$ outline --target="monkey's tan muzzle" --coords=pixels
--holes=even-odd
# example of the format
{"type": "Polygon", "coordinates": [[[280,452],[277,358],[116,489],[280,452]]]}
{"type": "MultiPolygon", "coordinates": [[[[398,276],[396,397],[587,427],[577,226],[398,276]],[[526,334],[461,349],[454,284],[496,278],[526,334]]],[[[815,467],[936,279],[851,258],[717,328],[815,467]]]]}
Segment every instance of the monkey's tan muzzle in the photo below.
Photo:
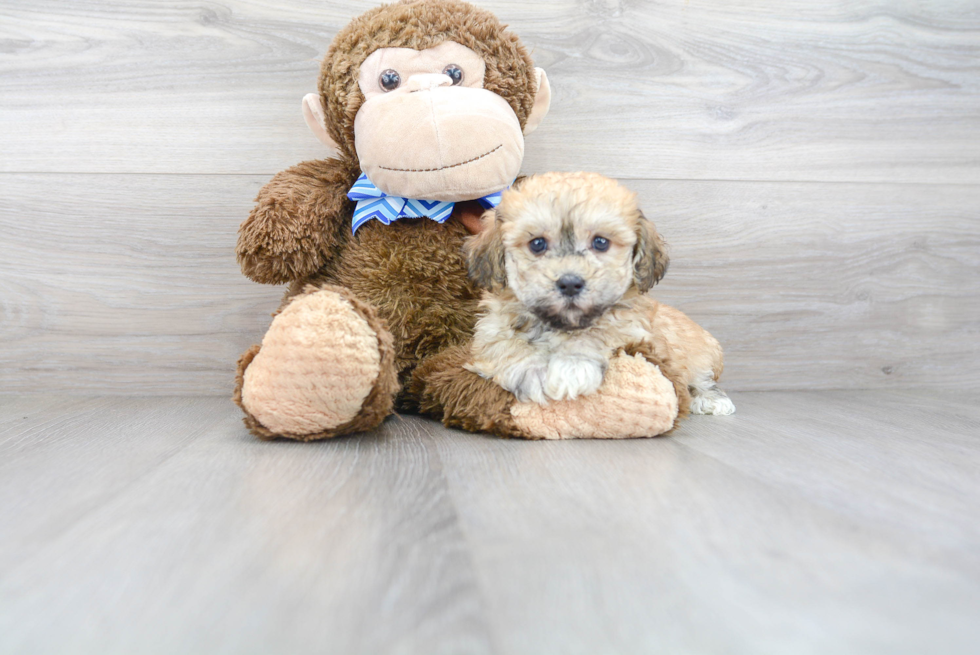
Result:
{"type": "Polygon", "coordinates": [[[482,89],[446,86],[441,79],[450,80],[448,76],[436,74],[413,75],[404,87],[363,105],[355,118],[356,147],[361,169],[376,186],[389,195],[456,202],[473,199],[496,192],[510,185],[519,173],[524,153],[524,137],[517,117],[509,104],[501,97],[482,89]]]}

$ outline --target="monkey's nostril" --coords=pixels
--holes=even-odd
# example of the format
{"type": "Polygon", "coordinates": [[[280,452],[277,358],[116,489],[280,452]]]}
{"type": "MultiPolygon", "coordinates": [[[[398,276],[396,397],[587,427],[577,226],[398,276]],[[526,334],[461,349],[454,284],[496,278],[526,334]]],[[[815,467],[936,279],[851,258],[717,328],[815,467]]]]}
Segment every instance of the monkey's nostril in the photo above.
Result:
{"type": "Polygon", "coordinates": [[[569,297],[573,297],[579,295],[585,286],[585,281],[581,276],[570,274],[565,274],[560,277],[556,283],[556,285],[562,295],[569,297]]]}

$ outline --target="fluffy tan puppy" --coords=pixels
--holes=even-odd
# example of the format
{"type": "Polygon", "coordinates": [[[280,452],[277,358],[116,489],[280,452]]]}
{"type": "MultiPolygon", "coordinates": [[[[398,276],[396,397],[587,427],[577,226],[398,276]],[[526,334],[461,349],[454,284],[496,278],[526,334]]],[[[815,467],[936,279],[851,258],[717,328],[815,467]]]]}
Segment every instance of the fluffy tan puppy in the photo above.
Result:
{"type": "Polygon", "coordinates": [[[733,414],[734,406],[716,382],[723,369],[723,353],[718,341],[680,311],[659,303],[646,293],[666,272],[668,260],[663,240],[638,207],[635,194],[613,180],[594,173],[548,173],[524,179],[504,195],[499,207],[484,214],[484,230],[466,243],[470,276],[486,289],[473,343],[473,362],[466,367],[513,393],[523,403],[571,399],[597,391],[612,357],[621,351],[640,348],[658,362],[670,362],[671,374],[680,377],[691,393],[691,412],[705,414],[733,414]]]}

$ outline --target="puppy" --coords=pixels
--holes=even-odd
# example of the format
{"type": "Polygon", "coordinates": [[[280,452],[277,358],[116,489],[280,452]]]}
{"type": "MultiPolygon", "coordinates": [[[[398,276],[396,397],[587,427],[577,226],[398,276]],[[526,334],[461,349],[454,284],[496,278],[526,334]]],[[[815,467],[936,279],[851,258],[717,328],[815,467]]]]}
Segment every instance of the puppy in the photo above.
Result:
{"type": "Polygon", "coordinates": [[[526,178],[505,193],[499,206],[483,215],[483,231],[465,243],[469,274],[485,290],[472,348],[472,362],[466,368],[497,383],[524,403],[571,399],[597,391],[611,358],[621,351],[641,352],[664,367],[665,362],[691,393],[691,412],[705,414],[731,414],[735,407],[716,383],[723,367],[722,349],[715,339],[680,311],[658,303],[645,293],[665,275],[668,262],[664,241],[638,208],[635,194],[613,180],[594,173],[549,173],[526,178]]]}

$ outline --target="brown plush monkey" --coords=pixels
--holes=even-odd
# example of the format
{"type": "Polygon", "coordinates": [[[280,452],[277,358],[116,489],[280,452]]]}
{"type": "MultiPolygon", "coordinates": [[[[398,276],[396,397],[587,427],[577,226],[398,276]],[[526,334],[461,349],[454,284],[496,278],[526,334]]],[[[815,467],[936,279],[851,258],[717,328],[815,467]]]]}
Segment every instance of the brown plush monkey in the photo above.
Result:
{"type": "Polygon", "coordinates": [[[622,356],[611,366],[605,383],[595,395],[549,408],[518,403],[509,392],[465,369],[480,291],[468,278],[461,248],[465,237],[479,229],[479,216],[520,173],[525,138],[547,113],[551,95],[544,71],[535,68],[522,44],[490,13],[458,0],[410,0],[370,10],[350,23],[335,38],[322,65],[318,94],[304,98],[304,115],[319,139],[336,150],[336,158],[305,162],[276,175],[258,194],[257,204],[240,229],[237,253],[243,272],[255,282],[291,285],[261,345],[252,347],[239,361],[235,399],[245,412],[245,424],[259,437],[313,440],[370,429],[396,409],[434,415],[450,426],[523,438],[654,435],[668,430],[681,410],[671,382],[640,357],[622,356]]]}

